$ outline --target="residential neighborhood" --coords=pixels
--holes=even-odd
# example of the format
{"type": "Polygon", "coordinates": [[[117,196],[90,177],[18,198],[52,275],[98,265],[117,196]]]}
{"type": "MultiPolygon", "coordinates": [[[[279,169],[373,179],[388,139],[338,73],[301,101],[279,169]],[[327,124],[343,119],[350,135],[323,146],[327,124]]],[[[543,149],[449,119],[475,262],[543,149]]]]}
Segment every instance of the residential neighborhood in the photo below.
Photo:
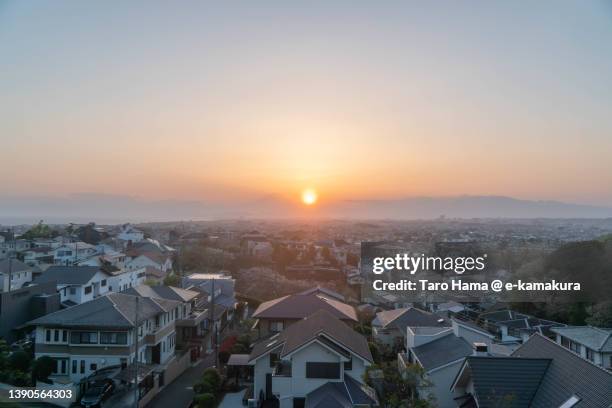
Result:
{"type": "MultiPolygon", "coordinates": [[[[46,226],[41,224],[31,227],[12,228],[2,233],[5,254],[1,260],[0,327],[2,358],[9,362],[19,358],[27,362],[18,367],[4,362],[0,384],[69,389],[74,397],[64,401],[44,400],[48,403],[68,407],[99,399],[101,407],[163,407],[171,401],[179,407],[384,407],[596,407],[609,408],[612,396],[612,329],[589,318],[578,321],[561,316],[557,321],[544,309],[522,308],[486,297],[412,302],[384,292],[373,294],[363,290],[368,278],[355,282],[354,275],[364,273],[360,266],[359,235],[373,238],[358,228],[334,230],[343,238],[330,239],[320,231],[290,237],[262,223],[258,230],[221,224],[202,229],[195,224],[46,226]],[[44,237],[18,238],[32,235],[31,229],[48,231],[44,237]],[[271,252],[263,251],[262,243],[268,243],[271,252]]],[[[555,248],[544,256],[555,256],[555,248]]],[[[385,244],[388,249],[402,246],[385,244]]],[[[379,238],[392,239],[392,233],[379,238]]]]}

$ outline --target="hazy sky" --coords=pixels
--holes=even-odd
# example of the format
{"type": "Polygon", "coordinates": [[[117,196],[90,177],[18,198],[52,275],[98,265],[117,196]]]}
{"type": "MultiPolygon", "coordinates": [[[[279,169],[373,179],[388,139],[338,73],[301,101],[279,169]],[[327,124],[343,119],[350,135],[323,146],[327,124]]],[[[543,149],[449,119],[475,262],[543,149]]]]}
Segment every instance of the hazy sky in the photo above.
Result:
{"type": "Polygon", "coordinates": [[[530,199],[550,199],[612,206],[612,3],[601,1],[332,2],[328,1],[189,2],[57,1],[0,1],[0,195],[18,196],[102,193],[153,199],[205,200],[249,199],[273,194],[294,198],[306,187],[316,188],[322,200],[360,198],[497,194],[530,199]]]}

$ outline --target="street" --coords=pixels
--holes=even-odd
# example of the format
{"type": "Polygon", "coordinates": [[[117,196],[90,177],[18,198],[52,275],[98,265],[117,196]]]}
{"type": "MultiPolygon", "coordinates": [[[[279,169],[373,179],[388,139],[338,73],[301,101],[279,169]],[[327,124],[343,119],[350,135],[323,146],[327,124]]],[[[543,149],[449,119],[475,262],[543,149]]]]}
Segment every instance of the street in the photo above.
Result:
{"type": "Polygon", "coordinates": [[[188,369],[171,383],[166,386],[147,406],[147,408],[187,408],[193,399],[194,393],[192,388],[194,384],[198,382],[201,378],[205,369],[214,365],[214,354],[210,353],[202,361],[195,366],[188,369]]]}

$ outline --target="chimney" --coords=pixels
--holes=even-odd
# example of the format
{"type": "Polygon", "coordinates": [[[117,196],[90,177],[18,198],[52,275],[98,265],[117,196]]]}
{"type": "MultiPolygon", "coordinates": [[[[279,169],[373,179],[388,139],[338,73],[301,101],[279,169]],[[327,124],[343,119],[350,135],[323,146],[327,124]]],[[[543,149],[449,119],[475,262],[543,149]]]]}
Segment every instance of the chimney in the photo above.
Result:
{"type": "Polygon", "coordinates": [[[487,356],[488,354],[488,347],[486,343],[480,342],[474,342],[473,345],[473,355],[476,356],[487,356]]]}

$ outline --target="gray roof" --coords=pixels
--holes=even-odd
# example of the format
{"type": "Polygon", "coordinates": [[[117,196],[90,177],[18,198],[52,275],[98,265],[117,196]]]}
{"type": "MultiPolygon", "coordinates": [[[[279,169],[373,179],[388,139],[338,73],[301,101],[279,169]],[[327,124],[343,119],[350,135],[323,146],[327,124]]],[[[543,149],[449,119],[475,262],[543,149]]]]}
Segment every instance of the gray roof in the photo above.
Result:
{"type": "Polygon", "coordinates": [[[574,407],[579,408],[608,408],[612,403],[612,374],[604,369],[593,364],[552,341],[538,334],[534,334],[520,347],[511,355],[516,357],[545,358],[552,360],[533,400],[532,406],[536,407],[545,406],[551,406],[558,407],[566,401],[573,395],[577,395],[581,400],[574,407]]]}
{"type": "Polygon", "coordinates": [[[327,297],[321,294],[314,293],[312,294],[296,294],[287,296],[261,303],[252,316],[255,318],[301,319],[308,317],[319,310],[325,310],[340,319],[357,321],[357,316],[354,308],[349,305],[332,298],[331,296],[327,297]]]}
{"type": "Polygon", "coordinates": [[[474,395],[478,403],[478,408],[495,408],[501,405],[505,408],[516,408],[529,407],[551,361],[550,359],[532,358],[498,357],[483,357],[471,356],[466,358],[463,369],[469,370],[474,387],[474,395]]]}
{"type": "Polygon", "coordinates": [[[0,273],[4,274],[9,272],[13,273],[32,270],[32,268],[20,261],[16,259],[5,259],[0,261],[0,273]]]}
{"type": "Polygon", "coordinates": [[[107,273],[97,266],[59,266],[55,265],[50,267],[40,276],[36,280],[36,282],[57,282],[57,284],[74,285],[81,285],[87,283],[97,272],[107,273]]]}
{"type": "Polygon", "coordinates": [[[141,285],[127,289],[121,293],[146,297],[164,299],[182,302],[188,302],[200,295],[198,292],[194,291],[170,286],[160,285],[148,286],[150,285],[141,285]]]}
{"type": "Polygon", "coordinates": [[[465,340],[451,333],[440,338],[413,348],[411,350],[425,370],[429,371],[444,365],[471,355],[473,353],[472,346],[465,340]]]}
{"type": "Polygon", "coordinates": [[[571,327],[554,327],[549,330],[578,343],[584,345],[593,350],[608,353],[612,353],[612,329],[607,329],[588,326],[575,326],[571,327]]]}
{"type": "Polygon", "coordinates": [[[136,317],[136,299],[140,299],[138,303],[138,320],[147,319],[168,311],[177,306],[179,302],[157,299],[143,298],[121,293],[111,293],[87,302],[58,311],[28,322],[27,325],[41,325],[71,327],[105,327],[126,328],[133,327],[136,317]]]}
{"type": "Polygon", "coordinates": [[[282,357],[286,356],[312,340],[319,340],[323,342],[331,340],[339,347],[348,350],[366,360],[372,362],[372,357],[365,337],[355,331],[350,327],[329,312],[321,310],[306,318],[293,324],[280,333],[256,344],[251,353],[250,357],[251,361],[273,350],[279,349],[282,357]]]}
{"type": "Polygon", "coordinates": [[[374,391],[368,387],[360,383],[349,375],[345,373],[344,382],[329,382],[312,391],[306,395],[305,408],[351,408],[356,405],[378,406],[378,402],[375,395],[374,391]]]}
{"type": "Polygon", "coordinates": [[[394,327],[401,331],[400,332],[405,333],[407,327],[448,327],[451,325],[449,321],[438,315],[413,307],[409,307],[380,312],[376,314],[373,324],[382,326],[383,327],[394,327]]]}

